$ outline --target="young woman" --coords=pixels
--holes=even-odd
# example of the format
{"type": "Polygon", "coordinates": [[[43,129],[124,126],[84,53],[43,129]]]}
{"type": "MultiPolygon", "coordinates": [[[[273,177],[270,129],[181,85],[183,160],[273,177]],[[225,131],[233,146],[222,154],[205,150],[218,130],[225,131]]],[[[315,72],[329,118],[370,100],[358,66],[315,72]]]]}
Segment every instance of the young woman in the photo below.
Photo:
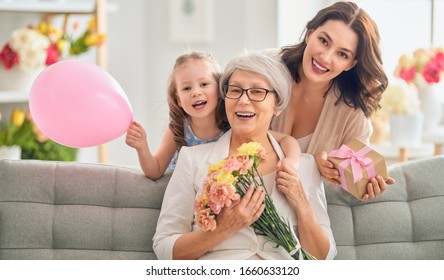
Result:
{"type": "MultiPolygon", "coordinates": [[[[314,18],[307,23],[303,41],[296,45],[283,47],[279,53],[290,71],[293,79],[291,98],[289,106],[272,124],[272,129],[291,135],[298,139],[302,152],[314,154],[319,169],[323,177],[333,184],[340,185],[339,172],[327,158],[327,152],[338,148],[352,139],[357,138],[368,144],[372,129],[369,117],[376,110],[380,108],[379,103],[382,94],[388,84],[388,80],[382,66],[382,62],[379,44],[380,38],[377,26],[368,14],[352,2],[338,2],[319,11],[314,18]]],[[[393,184],[394,180],[390,177],[386,182],[380,175],[370,179],[367,187],[368,193],[364,195],[363,200],[376,197],[384,191],[388,184],[393,184]]]]}

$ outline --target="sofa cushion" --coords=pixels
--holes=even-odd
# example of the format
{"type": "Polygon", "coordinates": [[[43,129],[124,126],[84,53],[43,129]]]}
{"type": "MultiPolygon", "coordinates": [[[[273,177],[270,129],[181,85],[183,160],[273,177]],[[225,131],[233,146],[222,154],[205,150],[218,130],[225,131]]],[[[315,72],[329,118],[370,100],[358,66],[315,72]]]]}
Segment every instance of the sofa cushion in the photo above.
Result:
{"type": "Polygon", "coordinates": [[[444,182],[443,178],[444,166],[444,155],[431,158],[423,159],[396,164],[389,167],[389,175],[396,179],[396,184],[392,185],[378,198],[367,202],[361,202],[350,195],[341,188],[326,183],[326,190],[329,214],[338,252],[336,259],[444,259],[444,220],[441,215],[444,211],[444,182]]]}
{"type": "Polygon", "coordinates": [[[164,192],[169,175],[154,182],[146,178],[141,172],[122,167],[94,164],[39,161],[17,161],[1,160],[0,168],[0,259],[155,259],[156,257],[152,249],[152,241],[164,192]]]}

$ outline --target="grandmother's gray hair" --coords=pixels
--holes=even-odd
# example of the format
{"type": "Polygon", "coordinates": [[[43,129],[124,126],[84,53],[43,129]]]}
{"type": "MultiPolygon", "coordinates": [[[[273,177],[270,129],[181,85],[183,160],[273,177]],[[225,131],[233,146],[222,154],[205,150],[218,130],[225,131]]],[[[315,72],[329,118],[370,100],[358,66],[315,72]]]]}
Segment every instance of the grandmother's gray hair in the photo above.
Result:
{"type": "Polygon", "coordinates": [[[277,101],[275,106],[276,110],[281,111],[285,109],[289,102],[291,94],[292,79],[289,70],[281,59],[278,53],[274,53],[269,51],[245,51],[243,54],[236,57],[229,62],[225,68],[220,80],[220,93],[224,99],[223,86],[228,84],[229,79],[235,70],[242,70],[257,73],[264,76],[276,92],[277,101]]]}

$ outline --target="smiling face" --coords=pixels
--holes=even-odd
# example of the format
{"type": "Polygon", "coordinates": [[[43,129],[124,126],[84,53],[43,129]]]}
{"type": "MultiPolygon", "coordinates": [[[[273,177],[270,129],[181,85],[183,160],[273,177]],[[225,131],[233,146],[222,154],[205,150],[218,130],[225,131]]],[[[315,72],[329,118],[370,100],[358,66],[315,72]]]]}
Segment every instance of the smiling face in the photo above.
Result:
{"type": "MultiPolygon", "coordinates": [[[[250,101],[245,93],[238,99],[231,99],[225,98],[225,102],[227,117],[232,129],[233,135],[243,138],[247,141],[257,140],[266,137],[272,117],[275,111],[276,101],[276,97],[274,93],[268,93],[264,101],[258,102],[250,101]]],[[[261,75],[253,72],[236,69],[229,79],[228,84],[240,87],[244,89],[255,88],[265,88],[263,89],[273,90],[273,89],[266,79],[261,75]]]]}
{"type": "Polygon", "coordinates": [[[329,82],[344,71],[348,71],[355,66],[356,62],[355,58],[359,40],[357,34],[348,26],[343,21],[337,20],[329,20],[315,30],[311,30],[307,33],[306,40],[307,45],[304,52],[302,67],[304,76],[309,80],[315,82],[329,82]]]}
{"type": "Polygon", "coordinates": [[[204,60],[194,59],[183,64],[176,70],[175,77],[175,84],[177,91],[177,95],[179,106],[192,118],[204,118],[211,117],[215,118],[215,114],[218,98],[218,85],[213,74],[213,69],[210,63],[204,60]]]}

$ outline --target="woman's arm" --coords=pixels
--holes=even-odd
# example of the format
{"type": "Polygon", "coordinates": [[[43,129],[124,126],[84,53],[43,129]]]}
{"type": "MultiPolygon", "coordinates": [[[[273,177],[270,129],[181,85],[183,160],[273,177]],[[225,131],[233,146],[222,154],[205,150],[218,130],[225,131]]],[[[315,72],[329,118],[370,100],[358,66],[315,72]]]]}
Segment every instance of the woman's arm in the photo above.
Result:
{"type": "Polygon", "coordinates": [[[126,144],[136,149],[140,165],[146,177],[154,180],[160,178],[165,172],[169,164],[172,159],[177,148],[177,146],[173,139],[173,134],[169,128],[167,129],[162,138],[159,148],[154,155],[150,151],[145,130],[139,123],[135,122],[129,127],[126,136],[126,144]]]}
{"type": "Polygon", "coordinates": [[[173,252],[173,259],[197,259],[230,237],[238,231],[253,224],[261,215],[265,207],[263,201],[265,197],[265,193],[260,189],[254,190],[254,187],[251,186],[247,191],[240,201],[236,201],[229,206],[226,206],[222,209],[217,218],[217,225],[215,230],[206,232],[200,231],[185,233],[179,237],[174,245],[173,252]]]}
{"type": "Polygon", "coordinates": [[[285,155],[285,158],[282,163],[284,165],[288,163],[297,173],[299,169],[299,162],[301,151],[298,141],[293,137],[276,131],[270,131],[273,137],[274,137],[281,147],[285,155]]]}

